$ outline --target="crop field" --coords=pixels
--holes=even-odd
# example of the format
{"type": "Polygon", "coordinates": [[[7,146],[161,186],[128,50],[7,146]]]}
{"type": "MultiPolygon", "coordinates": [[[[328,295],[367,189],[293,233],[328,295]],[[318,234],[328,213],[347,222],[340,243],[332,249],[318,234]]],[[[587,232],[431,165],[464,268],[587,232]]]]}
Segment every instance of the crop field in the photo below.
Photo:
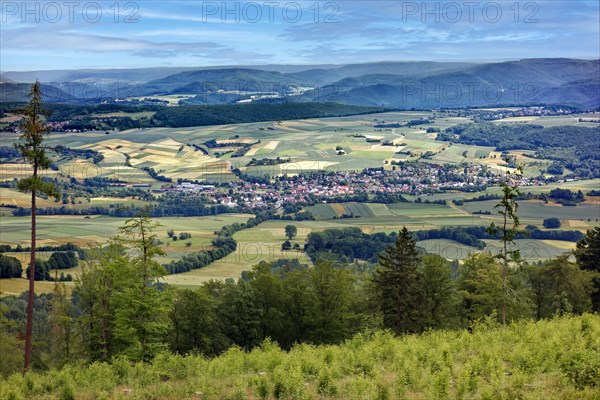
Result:
{"type": "Polygon", "coordinates": [[[432,239],[428,240],[416,242],[418,246],[423,248],[428,252],[437,254],[447,259],[456,260],[456,259],[461,260],[472,254],[477,252],[478,250],[472,246],[468,246],[452,240],[442,239],[432,239]]]}
{"type": "MultiPolygon", "coordinates": [[[[216,181],[228,181],[237,179],[229,169],[237,167],[249,175],[262,176],[291,175],[310,170],[354,170],[373,167],[392,168],[384,163],[392,159],[417,159],[426,152],[433,152],[432,161],[445,163],[480,162],[496,168],[500,158],[492,147],[471,146],[435,141],[435,133],[427,133],[422,126],[387,129],[375,128],[376,123],[404,121],[433,116],[433,112],[391,112],[371,115],[184,128],[157,128],[128,130],[119,132],[52,133],[48,139],[48,146],[64,145],[76,149],[90,149],[100,152],[105,158],[97,164],[78,158],[58,162],[59,171],[46,170],[45,175],[82,178],[94,176],[117,178],[133,183],[161,184],[140,168],[151,167],[159,174],[173,179],[182,178],[216,181]],[[212,139],[227,143],[234,138],[237,143],[255,143],[243,157],[230,158],[231,153],[221,158],[215,156],[211,149],[208,156],[194,147],[212,139]],[[290,158],[290,162],[278,165],[245,167],[254,158],[277,158],[290,158]],[[412,153],[408,155],[393,154],[397,147],[381,145],[384,141],[405,145],[402,150],[412,153]],[[339,145],[344,151],[345,155],[338,155],[336,149],[339,145]]],[[[292,242],[302,244],[307,233],[329,228],[360,227],[365,233],[398,231],[404,226],[411,230],[434,229],[446,226],[487,226],[500,218],[496,215],[472,215],[473,211],[492,209],[496,201],[466,203],[462,206],[419,203],[377,204],[354,203],[320,204],[308,208],[318,221],[293,222],[299,229],[299,235],[292,242]]],[[[261,260],[270,261],[280,258],[297,257],[308,263],[305,254],[295,251],[281,252],[281,244],[285,239],[282,228],[290,221],[269,221],[249,230],[235,233],[239,249],[229,256],[202,269],[167,277],[172,284],[193,287],[205,280],[235,278],[261,260]]],[[[216,229],[236,221],[243,222],[250,216],[223,215],[218,217],[159,219],[166,227],[162,246],[167,254],[158,261],[164,262],[179,259],[188,252],[207,249],[216,229]],[[173,242],[165,236],[168,228],[192,233],[192,239],[173,242]]],[[[39,244],[56,244],[70,242],[85,246],[89,243],[102,242],[114,235],[124,220],[110,217],[57,216],[39,218],[39,244]]],[[[541,227],[543,218],[555,216],[561,220],[563,229],[585,230],[598,224],[598,201],[588,196],[586,203],[573,207],[566,207],[534,201],[520,202],[519,214],[523,225],[533,224],[541,227]]],[[[14,244],[28,242],[28,218],[12,218],[10,207],[0,207],[0,242],[14,244]]],[[[534,259],[547,258],[570,249],[571,242],[531,241],[522,243],[534,259]]],[[[600,179],[586,181],[562,182],[541,186],[521,188],[523,192],[542,193],[557,187],[586,191],[600,188],[600,179]]],[[[426,248],[460,258],[471,249],[453,242],[433,240],[422,243],[426,248]]],[[[22,178],[32,171],[25,164],[0,164],[0,180],[22,178]]],[[[29,195],[2,188],[0,192],[0,204],[11,206],[28,206],[29,195]]],[[[500,188],[491,188],[484,193],[450,192],[421,197],[430,200],[448,200],[475,197],[487,193],[499,194],[500,188]]],[[[530,122],[547,126],[580,124],[577,115],[556,117],[540,117],[530,122]]],[[[525,168],[528,174],[536,174],[548,164],[548,160],[529,159],[520,151],[513,151],[520,161],[528,163],[525,168]]],[[[438,112],[433,127],[443,129],[471,120],[438,112]]],[[[109,205],[118,200],[109,198],[94,198],[89,203],[93,205],[109,205]]],[[[58,205],[52,200],[39,199],[39,205],[45,207],[58,205]]],[[[119,198],[118,202],[142,204],[139,200],[119,198]]],[[[66,206],[74,208],[87,207],[80,203],[66,206]]],[[[9,286],[23,285],[19,279],[9,286]]],[[[497,123],[512,123],[505,119],[497,123]]]]}
{"type": "MultiPolygon", "coordinates": [[[[15,179],[22,179],[27,177],[31,175],[33,171],[32,167],[28,164],[16,163],[5,163],[0,165],[0,181],[7,181],[15,179]]],[[[58,171],[48,170],[42,171],[41,176],[51,177],[55,177],[58,175],[58,171]]]]}
{"type": "Polygon", "coordinates": [[[91,114],[90,117],[103,118],[127,117],[134,119],[149,118],[155,115],[155,111],[143,111],[141,112],[121,112],[103,113],[91,114]]]}
{"type": "MultiPolygon", "coordinates": [[[[586,180],[550,183],[546,185],[536,186],[528,186],[520,187],[520,191],[523,193],[531,193],[536,194],[549,192],[553,189],[558,188],[568,189],[577,192],[575,191],[581,190],[584,194],[592,190],[600,190],[600,179],[592,179],[590,180],[586,180]]],[[[418,196],[405,195],[403,196],[410,200],[415,200],[419,197],[422,197],[423,200],[428,199],[431,201],[438,200],[445,200],[449,201],[456,199],[472,199],[487,194],[501,194],[501,188],[497,187],[490,187],[486,191],[474,192],[447,191],[443,193],[432,194],[425,196],[418,196]]]]}
{"type": "MultiPolygon", "coordinates": [[[[391,128],[375,128],[374,124],[406,121],[426,117],[436,116],[435,122],[429,126],[441,129],[471,121],[464,117],[454,117],[442,112],[392,112],[376,114],[342,117],[183,128],[152,128],[110,132],[52,133],[47,141],[50,146],[63,145],[77,149],[92,149],[104,154],[104,160],[96,164],[76,159],[58,163],[60,171],[48,171],[49,175],[61,174],[79,178],[92,176],[113,177],[136,183],[159,183],[139,168],[150,167],[160,174],[174,179],[181,178],[220,181],[236,179],[229,171],[234,167],[243,167],[253,158],[291,158],[290,163],[266,170],[269,175],[292,174],[312,170],[352,170],[385,166],[385,160],[417,159],[428,151],[434,153],[431,160],[444,163],[479,162],[495,167],[503,162],[490,147],[455,145],[435,140],[436,133],[427,133],[422,126],[391,128]],[[235,141],[241,143],[260,142],[252,146],[244,156],[233,159],[230,152],[221,158],[203,154],[189,145],[199,145],[209,140],[230,141],[236,136],[235,141]],[[401,150],[411,155],[395,154],[396,147],[380,145],[384,141],[406,144],[401,150]],[[339,145],[346,153],[339,156],[335,150],[339,145]],[[381,140],[379,143],[367,142],[368,138],[381,140]],[[132,166],[126,165],[126,153],[132,166]]],[[[580,117],[594,118],[594,114],[533,117],[500,120],[496,123],[530,122],[547,126],[593,124],[578,121],[580,117]]],[[[20,164],[3,164],[0,170],[0,181],[26,175],[30,172],[20,164]]],[[[534,176],[547,166],[550,161],[526,159],[520,151],[512,151],[524,163],[527,174],[534,176]]],[[[248,171],[252,175],[258,175],[256,171],[248,171]]],[[[148,117],[142,113],[136,117],[148,117]]],[[[7,136],[6,141],[15,139],[7,136]]]]}
{"type": "Polygon", "coordinates": [[[226,257],[203,268],[165,277],[167,283],[188,288],[199,287],[203,282],[213,279],[223,280],[228,279],[238,279],[243,271],[251,270],[252,266],[257,264],[261,261],[271,262],[283,258],[297,258],[301,263],[310,264],[309,260],[305,253],[293,250],[287,251],[281,251],[281,244],[286,240],[285,233],[285,226],[291,224],[297,225],[298,233],[291,243],[298,243],[302,248],[307,235],[312,231],[311,227],[301,223],[286,221],[268,221],[253,228],[235,233],[233,237],[238,243],[236,251],[226,257]]]}
{"type": "Polygon", "coordinates": [[[445,163],[477,162],[481,162],[482,157],[484,159],[488,158],[495,148],[491,147],[473,146],[458,144],[452,144],[451,146],[447,146],[437,154],[432,157],[432,160],[445,163]]]}
{"type": "MultiPolygon", "coordinates": [[[[298,227],[298,235],[291,242],[302,247],[308,233],[336,228],[358,227],[366,233],[399,231],[405,225],[409,230],[435,229],[445,226],[488,226],[491,221],[500,222],[497,216],[471,215],[465,210],[451,205],[402,203],[388,205],[365,203],[340,203],[336,204],[320,204],[309,208],[321,220],[296,222],[275,220],[265,222],[253,228],[237,232],[234,237],[238,243],[237,250],[223,259],[197,270],[165,277],[165,281],[174,285],[190,288],[196,287],[211,279],[238,279],[241,273],[261,261],[272,261],[283,258],[297,258],[303,263],[310,263],[305,253],[293,250],[281,251],[281,244],[286,240],[284,227],[290,223],[298,227]],[[360,217],[340,219],[341,214],[352,214],[360,217]]],[[[179,259],[190,252],[208,249],[216,231],[223,226],[236,222],[245,222],[251,215],[224,214],[216,217],[162,218],[156,220],[163,226],[157,231],[166,255],[158,258],[161,263],[179,259]],[[174,229],[175,233],[188,232],[193,235],[191,239],[174,241],[165,234],[168,229],[174,229]]],[[[102,243],[117,233],[117,228],[123,224],[124,219],[100,216],[86,219],[82,216],[44,216],[38,218],[38,232],[40,244],[53,245],[70,242],[85,246],[91,243],[102,243]]],[[[573,248],[574,243],[561,241],[524,239],[516,241],[524,257],[531,261],[552,258],[573,248]]],[[[0,221],[1,243],[28,245],[28,217],[7,217],[0,221]]],[[[436,239],[418,243],[427,250],[439,254],[449,259],[460,259],[477,250],[450,240],[436,239]]],[[[26,285],[25,279],[0,280],[0,291],[4,295],[20,292],[26,285]]],[[[533,223],[541,227],[541,219],[547,216],[541,210],[538,216],[523,219],[523,224],[533,223]]],[[[484,202],[464,203],[477,209],[493,206],[494,201],[484,202]]],[[[28,253],[14,253],[24,266],[28,261],[28,253]]],[[[491,240],[487,242],[489,250],[494,251],[499,246],[496,241],[491,240]]],[[[588,225],[582,226],[580,220],[578,226],[563,226],[564,229],[585,229],[588,225]]],[[[535,202],[522,202],[528,207],[541,207],[535,202]]],[[[578,207],[564,207],[565,212],[574,211],[578,207]]],[[[576,221],[575,216],[565,214],[569,221],[576,221]]],[[[48,258],[51,252],[40,254],[41,259],[48,258]]],[[[41,284],[41,290],[51,289],[51,286],[41,284]]],[[[77,274],[78,270],[61,272],[77,274]]]]}

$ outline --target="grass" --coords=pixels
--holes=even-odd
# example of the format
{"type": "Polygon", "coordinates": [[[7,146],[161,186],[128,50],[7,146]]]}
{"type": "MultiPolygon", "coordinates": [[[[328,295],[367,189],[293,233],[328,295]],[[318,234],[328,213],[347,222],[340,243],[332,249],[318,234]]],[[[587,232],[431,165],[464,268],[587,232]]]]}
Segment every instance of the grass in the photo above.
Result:
{"type": "Polygon", "coordinates": [[[478,250],[472,246],[468,246],[452,240],[442,239],[431,239],[418,242],[417,245],[425,249],[427,252],[437,254],[449,260],[461,260],[474,253],[478,250]]]}
{"type": "Polygon", "coordinates": [[[504,328],[491,323],[476,323],[471,331],[433,331],[419,335],[394,336],[388,333],[360,334],[342,344],[314,346],[300,343],[286,353],[270,341],[247,353],[235,347],[216,358],[208,359],[198,355],[182,356],[163,353],[149,363],[132,364],[121,359],[113,364],[96,363],[89,366],[71,365],[44,373],[14,374],[0,383],[0,398],[12,399],[119,398],[154,399],[158,398],[249,399],[446,399],[454,398],[475,399],[572,399],[591,400],[600,398],[600,381],[597,374],[600,367],[600,315],[587,315],[573,317],[562,317],[551,320],[516,322],[504,328]]]}

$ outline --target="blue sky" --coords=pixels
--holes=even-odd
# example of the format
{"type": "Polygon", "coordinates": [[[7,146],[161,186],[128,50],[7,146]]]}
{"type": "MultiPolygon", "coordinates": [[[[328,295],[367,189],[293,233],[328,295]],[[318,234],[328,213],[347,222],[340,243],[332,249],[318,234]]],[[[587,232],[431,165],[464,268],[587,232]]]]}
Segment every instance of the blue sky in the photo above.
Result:
{"type": "Polygon", "coordinates": [[[432,60],[440,61],[481,60],[498,60],[545,57],[599,58],[599,4],[598,0],[506,1],[342,1],[238,1],[234,2],[210,1],[32,1],[26,2],[2,0],[0,10],[0,71],[58,69],[280,64],[339,64],[375,61],[432,60]]]}

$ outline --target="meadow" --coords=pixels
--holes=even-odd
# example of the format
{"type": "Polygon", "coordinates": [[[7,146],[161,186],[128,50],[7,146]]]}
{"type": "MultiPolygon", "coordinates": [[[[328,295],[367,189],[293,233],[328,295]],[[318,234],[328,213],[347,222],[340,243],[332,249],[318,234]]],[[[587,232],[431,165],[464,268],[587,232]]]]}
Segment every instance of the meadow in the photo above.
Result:
{"type": "MultiPolygon", "coordinates": [[[[162,242],[161,248],[167,255],[156,257],[159,262],[164,263],[179,259],[187,253],[211,248],[211,240],[216,237],[215,232],[220,230],[223,226],[232,224],[245,222],[254,215],[247,214],[222,214],[217,216],[203,217],[173,218],[158,218],[157,222],[161,224],[156,232],[162,242]],[[189,239],[174,241],[166,235],[168,229],[173,229],[176,235],[185,231],[193,236],[189,239]],[[185,245],[189,241],[191,245],[185,245]]],[[[92,216],[89,220],[82,216],[40,216],[37,220],[39,245],[58,245],[68,243],[73,243],[83,247],[101,245],[111,238],[116,236],[118,228],[122,226],[127,219],[103,216],[92,216]]],[[[0,221],[0,243],[14,246],[18,245],[27,246],[29,242],[29,217],[3,217],[0,221]]],[[[0,296],[18,294],[26,290],[28,280],[22,279],[0,279],[0,296]]],[[[10,252],[5,254],[20,260],[24,270],[30,259],[28,252],[10,252]]],[[[54,284],[50,282],[37,282],[36,286],[39,292],[51,291],[54,284]]],[[[71,273],[76,277],[80,270],[78,267],[59,271],[66,274],[71,273]]],[[[53,252],[38,252],[39,260],[47,260],[53,252]]],[[[237,275],[233,273],[222,278],[232,277],[237,278],[242,271],[237,269],[237,275]]],[[[72,283],[66,282],[67,286],[72,287],[72,283]]],[[[246,265],[255,264],[249,260],[246,265]]]]}
{"type": "Polygon", "coordinates": [[[60,369],[42,373],[15,374],[3,380],[0,386],[0,399],[87,399],[108,398],[165,399],[169,398],[236,399],[433,399],[571,399],[592,400],[600,397],[600,319],[598,315],[585,314],[577,317],[562,317],[534,322],[525,320],[513,323],[504,328],[491,320],[475,323],[470,331],[433,331],[419,335],[394,336],[387,332],[362,333],[339,345],[296,345],[287,353],[268,340],[260,347],[248,352],[233,347],[220,356],[210,359],[195,355],[183,356],[166,353],[160,354],[150,363],[131,363],[122,358],[110,364],[97,362],[87,366],[70,364],[60,369]]]}

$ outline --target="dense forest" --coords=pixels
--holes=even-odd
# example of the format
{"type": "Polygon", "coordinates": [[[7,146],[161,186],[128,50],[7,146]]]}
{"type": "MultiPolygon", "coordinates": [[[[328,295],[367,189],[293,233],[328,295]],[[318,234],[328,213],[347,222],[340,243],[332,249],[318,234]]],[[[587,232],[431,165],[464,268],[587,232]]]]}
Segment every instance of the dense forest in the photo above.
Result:
{"type": "MultiPolygon", "coordinates": [[[[52,104],[47,105],[50,115],[47,122],[59,122],[70,121],[63,129],[98,130],[109,130],[116,129],[120,130],[151,127],[183,127],[215,125],[298,119],[332,117],[383,112],[388,110],[384,108],[355,106],[333,103],[284,103],[282,104],[246,104],[224,105],[195,105],[175,107],[166,107],[151,105],[124,105],[110,104],[88,105],[84,106],[78,105],[52,104]],[[152,117],[133,118],[127,115],[146,111],[154,112],[152,117]],[[125,113],[121,116],[105,118],[98,115],[111,113],[125,113]]],[[[17,103],[0,103],[0,112],[13,112],[24,105],[17,103]]]]}

